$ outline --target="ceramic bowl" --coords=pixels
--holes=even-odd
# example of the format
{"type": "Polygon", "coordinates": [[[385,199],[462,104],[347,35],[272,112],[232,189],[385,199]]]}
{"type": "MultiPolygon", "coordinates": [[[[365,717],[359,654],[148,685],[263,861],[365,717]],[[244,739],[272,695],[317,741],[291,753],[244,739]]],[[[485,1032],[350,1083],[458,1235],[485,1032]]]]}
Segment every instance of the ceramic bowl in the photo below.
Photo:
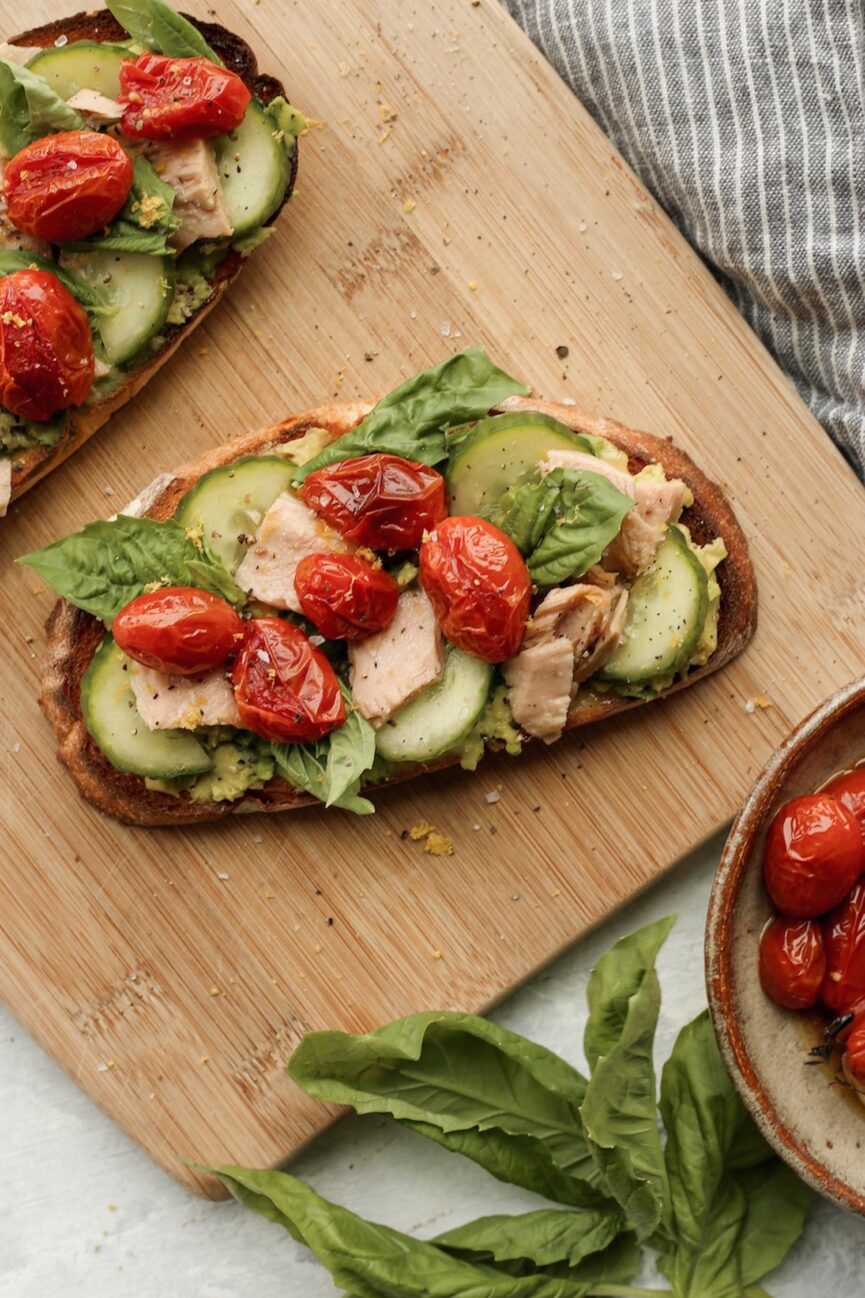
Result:
{"type": "Polygon", "coordinates": [[[721,1051],[741,1098],[768,1142],[817,1192],[865,1216],[865,1108],[839,1079],[838,1068],[829,1064],[806,1065],[808,1047],[819,1040],[815,1026],[809,1032],[801,1017],[777,1006],[762,992],[756,971],[759,934],[773,911],[762,884],[762,859],[765,834],[777,809],[788,799],[817,789],[836,773],[865,759],[865,681],[863,677],[838,692],[798,726],[768,762],[731,829],[712,890],[706,932],[706,967],[709,1004],[721,1051]]]}

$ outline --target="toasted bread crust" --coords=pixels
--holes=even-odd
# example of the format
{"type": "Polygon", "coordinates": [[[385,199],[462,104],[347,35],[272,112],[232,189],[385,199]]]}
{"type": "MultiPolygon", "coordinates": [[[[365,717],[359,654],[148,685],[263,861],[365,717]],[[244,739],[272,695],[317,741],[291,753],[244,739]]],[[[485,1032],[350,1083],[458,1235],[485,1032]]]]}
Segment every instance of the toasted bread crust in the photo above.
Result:
{"type": "MultiPolygon", "coordinates": [[[[101,622],[61,600],[50,615],[41,704],[59,739],[58,758],[69,768],[83,796],[102,811],[129,823],[149,826],[190,823],[250,812],[276,812],[316,803],[279,779],[233,803],[194,803],[190,799],[147,790],[143,779],[117,771],[89,737],[80,708],[81,680],[104,633],[101,622]]],[[[723,592],[717,651],[706,666],[695,670],[658,697],[678,691],[725,665],[745,648],[755,629],[757,617],[756,584],[745,537],[720,488],[708,480],[690,458],[670,442],[605,419],[595,419],[566,406],[515,397],[504,405],[508,408],[544,411],[573,430],[603,435],[627,452],[633,470],[658,461],[669,475],[682,478],[692,490],[696,503],[682,515],[698,544],[721,535],[729,555],[717,571],[723,592]]],[[[159,520],[172,516],[184,495],[204,473],[247,455],[267,453],[303,435],[310,428],[325,428],[334,439],[355,426],[372,407],[367,403],[325,406],[226,443],[153,483],[136,502],[136,511],[159,520]]],[[[623,699],[612,694],[573,713],[566,728],[582,726],[640,705],[644,700],[623,699]]],[[[376,788],[457,764],[457,758],[447,757],[428,765],[414,765],[376,788]]]]}
{"type": "MultiPolygon", "coordinates": [[[[55,446],[29,448],[12,455],[12,500],[16,499],[71,455],[109,420],[111,415],[139,392],[218,303],[243,267],[244,257],[230,251],[214,272],[212,296],[185,324],[167,329],[164,347],[99,403],[70,410],[66,429],[55,446]]],[[[10,38],[9,44],[23,48],[53,46],[58,39],[108,42],[126,39],[127,33],[106,9],[92,13],[84,12],[58,19],[10,38]]],[[[254,95],[265,104],[285,92],[281,83],[271,76],[259,74],[255,53],[245,41],[218,24],[200,21],[185,15],[200,30],[210,46],[233,71],[237,72],[254,95]]],[[[297,169],[297,152],[296,148],[285,199],[269,220],[268,225],[275,221],[293,191],[297,169]]]]}

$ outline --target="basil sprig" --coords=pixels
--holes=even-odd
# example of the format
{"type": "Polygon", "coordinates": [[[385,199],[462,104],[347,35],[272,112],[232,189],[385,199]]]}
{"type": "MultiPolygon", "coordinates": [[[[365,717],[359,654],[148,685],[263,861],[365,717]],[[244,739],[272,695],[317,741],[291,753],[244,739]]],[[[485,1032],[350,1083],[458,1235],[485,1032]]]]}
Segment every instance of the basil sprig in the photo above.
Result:
{"type": "Polygon", "coordinates": [[[133,39],[154,53],[177,57],[191,57],[202,56],[221,66],[223,62],[207,43],[200,30],[163,0],[106,0],[107,8],[133,39]]]}

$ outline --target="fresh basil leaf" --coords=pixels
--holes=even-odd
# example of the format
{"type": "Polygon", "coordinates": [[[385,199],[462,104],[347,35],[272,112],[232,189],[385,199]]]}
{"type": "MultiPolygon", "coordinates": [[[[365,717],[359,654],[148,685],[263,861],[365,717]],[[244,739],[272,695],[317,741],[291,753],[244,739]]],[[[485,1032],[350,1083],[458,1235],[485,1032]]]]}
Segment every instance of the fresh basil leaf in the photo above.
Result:
{"type": "Polygon", "coordinates": [[[221,66],[223,62],[207,43],[198,28],[162,0],[106,0],[106,7],[131,37],[152,52],[169,56],[184,57],[202,56],[221,66]]]}
{"type": "Polygon", "coordinates": [[[614,487],[606,478],[591,472],[557,467],[543,477],[538,470],[525,482],[509,490],[492,513],[492,521],[510,536],[525,555],[528,569],[534,583],[541,587],[550,587],[583,575],[601,556],[620,530],[624,518],[635,502],[614,487]]]}
{"type": "Polygon", "coordinates": [[[677,1298],[736,1298],[779,1264],[800,1235],[813,1194],[772,1153],[747,1116],[723,1064],[707,1012],[681,1031],[672,1053],[663,1070],[660,1107],[667,1131],[665,1157],[670,1189],[671,1225],[668,1241],[657,1241],[664,1255],[658,1264],[670,1281],[677,1298]]]}
{"type": "Polygon", "coordinates": [[[375,759],[375,732],[355,709],[349,707],[345,724],[325,739],[313,744],[273,744],[272,751],[280,775],[298,791],[309,793],[327,806],[335,806],[359,815],[374,814],[375,808],[369,800],[359,796],[361,777],[372,765],[375,759]]]}
{"type": "Polygon", "coordinates": [[[575,1212],[558,1209],[542,1209],[519,1215],[497,1215],[480,1218],[436,1237],[434,1243],[448,1252],[474,1261],[518,1264],[518,1275],[559,1264],[573,1270],[589,1256],[607,1249],[626,1228],[620,1213],[591,1211],[575,1212]]]}
{"type": "Polygon", "coordinates": [[[448,425],[480,417],[513,393],[527,395],[530,390],[496,367],[481,348],[475,347],[454,355],[437,365],[414,376],[381,400],[357,427],[336,440],[300,468],[294,484],[299,484],[312,472],[345,459],[377,452],[386,452],[431,465],[446,458],[444,431],[448,425]]]}
{"type": "Polygon", "coordinates": [[[83,129],[87,126],[84,118],[59,97],[46,80],[28,68],[0,59],[0,143],[7,154],[12,157],[28,144],[54,131],[83,129]]]}
{"type": "Polygon", "coordinates": [[[669,1191],[657,1120],[653,1044],[660,1003],[660,989],[653,962],[673,923],[672,916],[649,925],[619,942],[601,958],[591,975],[588,990],[590,1012],[586,1030],[586,1053],[593,1070],[580,1111],[592,1153],[603,1183],[641,1236],[649,1235],[669,1216],[669,1191]]]}
{"type": "Polygon", "coordinates": [[[285,1228],[296,1240],[304,1243],[330,1272],[336,1285],[348,1291],[355,1298],[582,1298],[590,1292],[588,1284],[541,1276],[515,1277],[486,1266],[454,1257],[431,1243],[418,1240],[386,1226],[368,1222],[341,1207],[322,1198],[302,1182],[286,1173],[229,1167],[199,1169],[215,1174],[241,1204],[285,1228]]]}
{"type": "Polygon", "coordinates": [[[180,227],[181,221],[173,212],[177,191],[160,178],[147,158],[140,156],[135,160],[132,186],[126,201],[118,216],[106,229],[86,240],[69,243],[64,248],[75,251],[90,251],[98,249],[113,251],[142,253],[161,256],[174,254],[168,240],[180,227]]]}
{"type": "Polygon", "coordinates": [[[495,1176],[577,1206],[607,1206],[607,1201],[591,1182],[596,1175],[578,1111],[587,1083],[575,1069],[550,1051],[481,1018],[465,1014],[442,1012],[415,1015],[365,1035],[324,1032],[307,1034],[289,1062],[289,1074],[310,1096],[351,1106],[361,1113],[384,1113],[485,1167],[495,1176]]]}
{"type": "Polygon", "coordinates": [[[58,595],[109,624],[124,606],[150,586],[169,585],[194,585],[225,597],[233,590],[236,603],[244,598],[219,562],[210,556],[201,540],[192,536],[174,520],[159,522],[149,519],[121,515],[112,520],[101,520],[86,525],[83,530],[17,560],[38,573],[58,595]]]}

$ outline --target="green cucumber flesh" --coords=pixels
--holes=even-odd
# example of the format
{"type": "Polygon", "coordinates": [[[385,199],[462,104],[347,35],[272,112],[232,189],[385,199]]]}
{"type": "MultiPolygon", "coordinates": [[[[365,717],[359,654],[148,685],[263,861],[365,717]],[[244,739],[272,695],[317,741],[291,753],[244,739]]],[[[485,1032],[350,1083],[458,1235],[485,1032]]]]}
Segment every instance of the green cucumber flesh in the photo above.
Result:
{"type": "Polygon", "coordinates": [[[232,132],[213,141],[225,209],[236,236],[244,234],[263,225],[279,206],[285,195],[290,176],[289,160],[282,142],[276,138],[274,125],[266,116],[259,104],[252,100],[240,125],[232,132]]]}
{"type": "Polygon", "coordinates": [[[453,750],[468,736],[487,705],[493,674],[493,666],[452,646],[448,649],[441,679],[405,705],[376,732],[376,750],[385,760],[395,762],[426,762],[453,750]]]}
{"type": "Polygon", "coordinates": [[[707,574],[679,528],[670,526],[659,548],[652,567],[636,578],[630,591],[625,628],[619,646],[598,674],[598,678],[611,683],[636,684],[677,673],[686,667],[694,652],[704,625],[708,609],[708,581],[707,574]]]}
{"type": "Polygon", "coordinates": [[[128,674],[129,660],[108,634],[97,650],[82,680],[81,705],[84,722],[93,740],[116,769],[147,778],[169,779],[206,773],[213,768],[213,761],[191,732],[180,730],[153,731],[147,728],[138,713],[128,674]]]}
{"type": "Polygon", "coordinates": [[[205,474],[180,502],[176,517],[187,528],[202,528],[204,538],[210,549],[223,563],[231,574],[235,573],[248,546],[246,538],[257,530],[258,521],[278,496],[288,489],[296,470],[296,465],[273,456],[244,458],[205,474]]]}
{"type": "Polygon", "coordinates": [[[120,66],[134,57],[129,49],[118,45],[87,41],[75,41],[62,46],[52,46],[41,51],[28,61],[28,68],[45,79],[60,98],[67,100],[80,89],[89,89],[116,100],[120,93],[120,66]]]}
{"type": "Polygon", "coordinates": [[[506,490],[511,487],[524,475],[532,472],[550,450],[572,450],[592,454],[593,448],[589,442],[554,419],[539,412],[509,412],[480,420],[462,441],[452,447],[446,472],[450,498],[450,513],[456,515],[488,515],[506,490]]]}
{"type": "Polygon", "coordinates": [[[97,326],[109,364],[118,365],[134,358],[163,327],[174,295],[174,273],[169,259],[141,253],[98,251],[66,254],[61,262],[75,272],[93,290],[105,312],[98,317],[97,326]]]}

